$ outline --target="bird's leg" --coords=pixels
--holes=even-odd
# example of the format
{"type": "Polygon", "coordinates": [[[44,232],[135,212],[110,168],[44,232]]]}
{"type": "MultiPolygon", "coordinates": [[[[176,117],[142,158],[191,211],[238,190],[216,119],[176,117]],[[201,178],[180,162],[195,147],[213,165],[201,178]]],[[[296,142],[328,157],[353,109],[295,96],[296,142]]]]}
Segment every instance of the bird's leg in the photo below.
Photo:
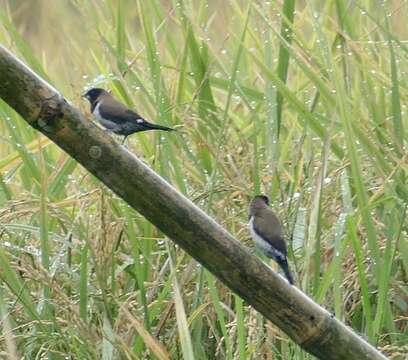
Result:
{"type": "Polygon", "coordinates": [[[126,148],[125,141],[126,143],[127,135],[125,135],[122,142],[122,145],[125,145],[126,148]]]}

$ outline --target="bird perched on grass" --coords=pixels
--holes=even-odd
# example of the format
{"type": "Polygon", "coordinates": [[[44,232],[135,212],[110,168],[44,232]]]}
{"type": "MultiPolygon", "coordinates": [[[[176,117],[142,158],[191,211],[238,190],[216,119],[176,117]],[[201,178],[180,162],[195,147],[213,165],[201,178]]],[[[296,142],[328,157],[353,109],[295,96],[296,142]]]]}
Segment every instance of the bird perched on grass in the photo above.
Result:
{"type": "Polygon", "coordinates": [[[99,88],[92,88],[83,95],[91,104],[91,112],[105,129],[119,135],[125,136],[122,143],[123,144],[128,136],[134,133],[143,131],[154,130],[173,131],[174,129],[164,126],[153,124],[148,122],[135,112],[129,109],[123,104],[110,95],[106,90],[99,88]]]}
{"type": "Polygon", "coordinates": [[[287,279],[290,284],[294,283],[289,267],[287,259],[287,250],[285,241],[283,237],[281,225],[277,217],[269,207],[269,198],[263,195],[259,195],[254,197],[250,205],[249,212],[249,227],[252,238],[257,248],[258,248],[268,257],[276,261],[284,272],[287,279]]]}

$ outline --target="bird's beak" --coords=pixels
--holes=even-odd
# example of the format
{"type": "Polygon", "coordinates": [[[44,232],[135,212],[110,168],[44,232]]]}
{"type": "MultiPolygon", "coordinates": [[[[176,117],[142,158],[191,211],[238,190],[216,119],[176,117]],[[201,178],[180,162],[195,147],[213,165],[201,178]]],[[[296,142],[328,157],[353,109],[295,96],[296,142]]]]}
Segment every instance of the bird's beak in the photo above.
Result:
{"type": "Polygon", "coordinates": [[[84,93],[80,96],[83,98],[87,98],[87,94],[85,93],[84,93]]]}

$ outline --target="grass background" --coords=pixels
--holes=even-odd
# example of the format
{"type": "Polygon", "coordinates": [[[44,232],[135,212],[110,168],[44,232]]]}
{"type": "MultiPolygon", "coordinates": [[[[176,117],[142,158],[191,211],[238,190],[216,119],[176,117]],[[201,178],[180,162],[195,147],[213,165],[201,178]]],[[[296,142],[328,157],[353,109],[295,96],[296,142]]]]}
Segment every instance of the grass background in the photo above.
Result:
{"type": "MultiPolygon", "coordinates": [[[[273,207],[285,225],[290,261],[300,288],[392,358],[403,360],[408,352],[408,252],[406,210],[408,201],[407,118],[407,0],[224,1],[188,0],[26,1],[0,0],[0,41],[64,94],[74,104],[89,114],[88,104],[79,97],[88,87],[103,87],[152,122],[179,127],[176,134],[153,133],[133,135],[129,142],[129,148],[248,246],[252,246],[246,226],[247,208],[251,195],[262,192],[270,195],[273,207]]],[[[28,127],[10,108],[0,101],[0,277],[1,356],[10,359],[118,359],[182,359],[307,359],[312,358],[218,281],[43,136],[28,127]]]]}

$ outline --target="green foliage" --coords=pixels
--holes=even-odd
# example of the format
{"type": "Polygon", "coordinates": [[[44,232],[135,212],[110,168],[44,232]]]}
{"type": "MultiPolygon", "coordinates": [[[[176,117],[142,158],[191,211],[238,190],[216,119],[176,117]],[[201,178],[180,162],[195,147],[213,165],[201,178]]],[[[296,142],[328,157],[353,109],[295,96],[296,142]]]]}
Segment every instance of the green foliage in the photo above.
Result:
{"type": "MultiPolygon", "coordinates": [[[[0,41],[86,113],[89,106],[79,98],[84,89],[97,85],[111,90],[114,95],[152,121],[177,128],[178,132],[137,134],[130,138],[129,148],[242,241],[252,247],[246,227],[248,201],[254,193],[265,192],[271,196],[273,207],[284,222],[297,286],[395,359],[408,350],[408,288],[407,201],[407,67],[406,62],[408,30],[404,15],[408,10],[406,2],[337,1],[210,1],[206,0],[142,1],[45,1],[27,2],[4,0],[0,15],[0,41]]],[[[45,138],[27,126],[17,114],[0,101],[0,266],[1,270],[0,309],[2,320],[0,350],[13,360],[17,356],[29,358],[115,359],[120,358],[250,359],[267,358],[298,359],[311,358],[157,230],[45,138]]]]}

